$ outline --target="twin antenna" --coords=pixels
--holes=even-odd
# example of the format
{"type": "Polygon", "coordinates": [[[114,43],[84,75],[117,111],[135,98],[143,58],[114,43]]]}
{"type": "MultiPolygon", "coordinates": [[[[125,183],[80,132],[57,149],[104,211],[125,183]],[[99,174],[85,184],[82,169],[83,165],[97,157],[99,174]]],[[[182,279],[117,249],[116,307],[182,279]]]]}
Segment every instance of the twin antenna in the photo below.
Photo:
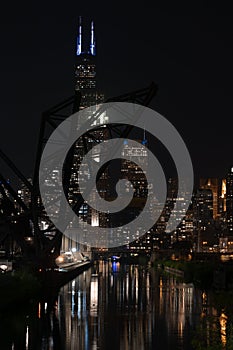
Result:
{"type": "Polygon", "coordinates": [[[83,29],[82,22],[82,18],[80,15],[79,20],[78,34],[77,41],[77,50],[76,52],[77,56],[81,55],[83,53],[87,53],[92,55],[95,56],[96,52],[95,38],[94,27],[94,23],[95,22],[91,21],[91,27],[90,44],[90,48],[88,52],[85,52],[85,50],[83,50],[83,29]]]}

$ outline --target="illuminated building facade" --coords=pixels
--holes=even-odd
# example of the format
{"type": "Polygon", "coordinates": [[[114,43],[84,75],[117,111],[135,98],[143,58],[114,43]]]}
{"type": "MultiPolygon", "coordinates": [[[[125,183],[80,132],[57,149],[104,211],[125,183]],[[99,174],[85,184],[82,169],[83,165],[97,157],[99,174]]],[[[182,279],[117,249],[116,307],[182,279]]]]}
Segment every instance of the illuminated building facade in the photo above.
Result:
{"type": "MultiPolygon", "coordinates": [[[[149,179],[147,179],[146,172],[148,165],[148,152],[145,147],[147,143],[144,135],[143,140],[137,140],[137,145],[130,145],[127,140],[125,140],[121,155],[122,155],[120,177],[129,181],[127,185],[133,187],[133,198],[130,204],[121,213],[120,218],[113,215],[112,218],[111,223],[116,224],[119,226],[131,221],[135,219],[140,213],[145,204],[145,201],[148,195],[148,191],[150,187],[149,179]],[[143,168],[145,172],[144,174],[143,168]]],[[[123,236],[125,237],[125,244],[129,245],[129,236],[136,240],[130,244],[131,248],[133,247],[150,248],[151,243],[149,233],[139,239],[138,230],[134,233],[128,232],[123,232],[123,236]]],[[[129,191],[128,186],[125,191],[129,191]]]]}
{"type": "Polygon", "coordinates": [[[134,197],[141,198],[147,198],[148,192],[148,186],[146,176],[141,167],[136,163],[139,163],[143,165],[146,170],[148,163],[148,153],[144,146],[142,145],[146,143],[145,139],[141,142],[139,141],[137,146],[129,146],[127,141],[124,142],[124,147],[122,153],[122,159],[123,157],[121,168],[121,173],[123,178],[129,180],[133,186],[134,190],[134,197]],[[129,160],[123,158],[125,157],[131,158],[129,160]]]}
{"type": "Polygon", "coordinates": [[[177,197],[178,187],[178,178],[169,178],[167,184],[167,198],[162,215],[159,222],[156,223],[157,228],[164,226],[164,232],[166,229],[167,223],[170,217],[177,221],[177,226],[175,230],[171,234],[171,244],[181,241],[191,241],[193,234],[193,212],[192,207],[189,207],[189,210],[186,212],[185,206],[186,204],[187,193],[185,189],[185,185],[183,185],[183,189],[179,197],[177,197]],[[177,207],[174,209],[175,202],[177,207]],[[180,217],[182,219],[180,222],[180,217]],[[161,226],[161,222],[163,225],[161,226]]]}
{"type": "Polygon", "coordinates": [[[221,182],[220,196],[219,201],[219,213],[222,214],[225,212],[226,212],[226,179],[222,179],[221,182]]]}
{"type": "Polygon", "coordinates": [[[227,226],[228,232],[232,234],[233,230],[233,166],[228,173],[226,177],[226,214],[227,226]]]}

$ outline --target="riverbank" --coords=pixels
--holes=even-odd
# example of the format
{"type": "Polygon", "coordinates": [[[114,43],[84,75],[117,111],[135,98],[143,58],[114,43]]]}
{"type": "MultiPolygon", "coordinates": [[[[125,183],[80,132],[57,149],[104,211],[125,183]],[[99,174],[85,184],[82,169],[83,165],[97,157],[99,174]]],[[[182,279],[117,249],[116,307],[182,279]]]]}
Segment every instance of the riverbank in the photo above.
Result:
{"type": "Polygon", "coordinates": [[[41,293],[42,289],[42,284],[36,276],[31,273],[27,271],[18,271],[13,274],[0,274],[0,310],[6,309],[17,306],[18,307],[25,302],[29,303],[38,298],[41,293]]]}
{"type": "Polygon", "coordinates": [[[12,273],[0,274],[0,310],[13,308],[17,305],[22,305],[26,302],[29,303],[33,303],[45,298],[49,298],[57,294],[62,286],[90,267],[92,263],[90,262],[84,262],[61,269],[53,269],[35,272],[33,272],[29,269],[20,269],[12,273]]]}
{"type": "Polygon", "coordinates": [[[233,264],[220,264],[219,262],[209,261],[190,261],[178,260],[180,261],[172,260],[161,260],[157,262],[156,266],[167,273],[175,274],[178,278],[182,278],[185,283],[193,283],[197,286],[201,288],[208,289],[220,289],[233,290],[233,264]]]}

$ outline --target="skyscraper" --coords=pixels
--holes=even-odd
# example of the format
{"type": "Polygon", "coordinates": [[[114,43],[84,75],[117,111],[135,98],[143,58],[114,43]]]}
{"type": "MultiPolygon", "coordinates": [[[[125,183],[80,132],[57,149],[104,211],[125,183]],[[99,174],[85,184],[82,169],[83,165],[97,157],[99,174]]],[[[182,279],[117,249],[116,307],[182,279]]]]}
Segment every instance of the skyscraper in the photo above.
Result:
{"type": "MultiPolygon", "coordinates": [[[[104,102],[104,94],[98,91],[97,86],[96,61],[96,43],[94,22],[83,18],[79,17],[78,31],[75,54],[75,92],[79,92],[81,96],[79,108],[82,112],[79,116],[78,121],[81,124],[91,117],[92,113],[96,112],[100,104],[104,102]]],[[[106,139],[106,128],[100,128],[100,129],[81,136],[76,142],[73,151],[73,158],[70,175],[70,181],[68,195],[68,199],[71,206],[74,206],[78,197],[83,190],[79,185],[79,179],[86,180],[90,177],[90,169],[87,163],[80,171],[80,165],[87,152],[91,151],[94,159],[98,162],[100,160],[98,150],[98,143],[106,139]]],[[[100,226],[105,223],[106,219],[104,215],[91,208],[85,201],[76,213],[83,224],[83,231],[85,236],[86,227],[86,223],[92,226],[100,226]]],[[[91,124],[97,126],[106,122],[108,119],[105,113],[101,113],[99,117],[91,124]]],[[[106,188],[106,172],[101,177],[99,181],[100,187],[104,190],[101,191],[103,196],[106,188]]],[[[65,247],[66,250],[76,246],[76,242],[66,242],[65,247]]],[[[72,222],[69,229],[72,230],[72,222]]]]}
{"type": "MultiPolygon", "coordinates": [[[[81,95],[81,100],[79,108],[81,110],[89,107],[87,113],[83,112],[81,117],[85,119],[90,118],[90,111],[95,112],[99,104],[103,103],[104,99],[104,94],[97,91],[96,68],[96,43],[94,23],[93,21],[84,20],[82,17],[79,17],[76,51],[75,74],[75,91],[79,91],[81,95]]],[[[94,146],[93,139],[81,137],[76,143],[74,153],[73,164],[71,172],[71,176],[69,200],[71,205],[73,204],[73,199],[79,191],[78,178],[88,176],[89,173],[87,165],[85,173],[80,173],[79,168],[80,164],[86,152],[88,152],[94,146]]],[[[94,135],[99,141],[104,139],[104,131],[95,131],[94,135]]],[[[85,206],[85,213],[78,212],[82,217],[87,216],[87,208],[85,203],[82,207],[83,210],[85,206]]],[[[101,115],[100,118],[104,118],[106,116],[101,115]]],[[[99,124],[98,119],[95,124],[99,124]]]]}

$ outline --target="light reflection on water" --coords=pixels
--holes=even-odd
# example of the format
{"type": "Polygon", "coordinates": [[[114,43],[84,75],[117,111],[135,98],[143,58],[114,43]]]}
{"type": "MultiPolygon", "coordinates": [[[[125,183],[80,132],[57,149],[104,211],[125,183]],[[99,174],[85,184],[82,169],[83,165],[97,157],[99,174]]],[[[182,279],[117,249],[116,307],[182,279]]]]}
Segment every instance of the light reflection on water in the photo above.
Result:
{"type": "Polygon", "coordinates": [[[183,349],[191,350],[191,339],[195,335],[194,330],[207,315],[215,317],[215,322],[210,323],[204,335],[208,343],[211,329],[218,323],[220,331],[219,338],[223,345],[226,343],[227,335],[226,330],[228,317],[223,310],[219,313],[210,303],[208,294],[195,288],[192,284],[187,284],[177,281],[174,277],[162,275],[154,269],[148,269],[133,265],[122,265],[118,262],[108,263],[101,261],[61,288],[59,295],[41,302],[31,310],[26,310],[16,318],[11,314],[8,319],[1,319],[0,332],[5,335],[1,339],[0,349],[22,349],[89,350],[116,350],[183,349]]]}

